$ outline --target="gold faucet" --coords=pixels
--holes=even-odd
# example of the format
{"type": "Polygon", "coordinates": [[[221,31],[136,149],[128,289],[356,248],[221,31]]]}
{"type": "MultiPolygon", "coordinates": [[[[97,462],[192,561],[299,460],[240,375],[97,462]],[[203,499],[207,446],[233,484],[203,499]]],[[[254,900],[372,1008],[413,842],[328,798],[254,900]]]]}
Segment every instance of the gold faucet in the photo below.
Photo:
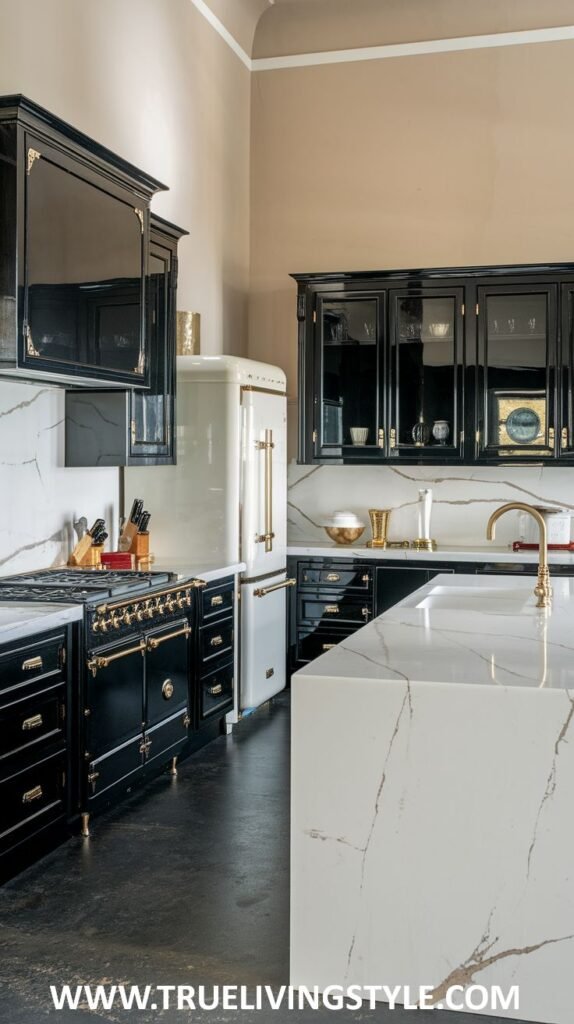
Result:
{"type": "Polygon", "coordinates": [[[520,511],[528,513],[534,518],[539,527],[539,562],[537,582],[534,592],[537,598],[537,607],[546,608],[551,604],[552,594],[552,588],[550,584],[550,576],[548,567],[547,546],[547,532],[545,520],[536,508],[526,503],[515,502],[505,504],[496,510],[489,518],[486,531],[487,539],[491,541],[495,539],[495,524],[502,515],[509,511],[520,511]]]}

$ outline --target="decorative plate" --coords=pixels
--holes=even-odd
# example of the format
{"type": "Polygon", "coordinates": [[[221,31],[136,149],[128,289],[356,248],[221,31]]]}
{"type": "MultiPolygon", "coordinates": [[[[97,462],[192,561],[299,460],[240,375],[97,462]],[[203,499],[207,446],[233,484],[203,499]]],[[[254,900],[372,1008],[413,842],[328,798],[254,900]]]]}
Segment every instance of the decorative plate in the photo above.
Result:
{"type": "Polygon", "coordinates": [[[528,444],[532,443],[540,436],[541,428],[541,422],[539,417],[535,411],[531,408],[524,406],[516,408],[510,412],[506,420],[505,426],[508,435],[512,441],[518,444],[528,444]]]}

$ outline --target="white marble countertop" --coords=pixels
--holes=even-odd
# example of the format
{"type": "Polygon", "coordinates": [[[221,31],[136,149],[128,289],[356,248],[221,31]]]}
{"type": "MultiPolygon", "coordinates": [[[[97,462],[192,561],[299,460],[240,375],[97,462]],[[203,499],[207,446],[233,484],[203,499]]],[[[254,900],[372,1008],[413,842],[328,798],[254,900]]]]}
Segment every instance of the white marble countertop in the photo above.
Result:
{"type": "MultiPolygon", "coordinates": [[[[470,547],[440,546],[438,550],[430,552],[393,548],[389,549],[367,548],[366,543],[346,546],[327,542],[314,542],[307,545],[302,543],[287,545],[287,556],[308,557],[317,557],[352,558],[403,561],[480,562],[538,563],[538,551],[521,551],[515,552],[508,547],[487,544],[470,547]]],[[[569,566],[574,567],[574,552],[558,551],[549,551],[548,556],[550,564],[569,566]]]]}
{"type": "Polygon", "coordinates": [[[307,677],[328,677],[338,680],[365,679],[427,684],[446,684],[556,689],[574,689],[574,578],[552,579],[554,595],[551,609],[536,609],[532,577],[508,577],[441,574],[295,674],[307,677]]]}
{"type": "Polygon", "coordinates": [[[83,616],[83,606],[52,603],[22,602],[0,602],[0,644],[6,643],[36,634],[57,628],[72,622],[81,620],[83,616]]]}
{"type": "Polygon", "coordinates": [[[197,578],[207,582],[241,573],[247,568],[244,562],[237,562],[225,565],[216,560],[194,561],[186,559],[179,562],[162,559],[154,561],[152,567],[153,571],[168,572],[176,573],[179,580],[197,578]]]}

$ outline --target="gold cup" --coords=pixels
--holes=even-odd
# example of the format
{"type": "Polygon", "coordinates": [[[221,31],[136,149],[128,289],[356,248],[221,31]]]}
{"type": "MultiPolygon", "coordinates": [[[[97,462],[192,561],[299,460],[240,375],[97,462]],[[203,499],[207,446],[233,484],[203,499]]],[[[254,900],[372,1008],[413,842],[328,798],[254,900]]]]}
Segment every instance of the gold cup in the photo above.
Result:
{"type": "Polygon", "coordinates": [[[369,515],[371,523],[372,534],[373,534],[372,540],[367,542],[367,547],[374,548],[387,548],[387,535],[391,509],[369,509],[369,515]]]}

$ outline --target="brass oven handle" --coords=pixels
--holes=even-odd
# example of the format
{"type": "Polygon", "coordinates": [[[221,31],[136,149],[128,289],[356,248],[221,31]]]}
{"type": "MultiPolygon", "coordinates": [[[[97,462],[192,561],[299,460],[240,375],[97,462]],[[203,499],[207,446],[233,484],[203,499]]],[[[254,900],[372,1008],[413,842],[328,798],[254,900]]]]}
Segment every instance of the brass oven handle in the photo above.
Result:
{"type": "Polygon", "coordinates": [[[268,587],[258,588],[253,592],[255,597],[262,597],[279,590],[292,587],[296,585],[296,579],[292,578],[277,584],[272,585],[268,587]]]}
{"type": "Polygon", "coordinates": [[[335,604],[330,605],[325,605],[324,610],[325,614],[338,614],[340,611],[339,605],[335,604]]]}
{"type": "Polygon", "coordinates": [[[43,661],[41,656],[35,656],[24,661],[21,666],[23,671],[28,671],[33,670],[38,668],[41,669],[43,668],[43,661]]]}
{"type": "Polygon", "coordinates": [[[213,637],[210,640],[210,646],[215,647],[221,646],[224,643],[222,635],[218,635],[213,637]]]}
{"type": "Polygon", "coordinates": [[[43,795],[43,790],[41,785],[37,785],[37,786],[28,791],[25,792],[22,797],[22,803],[25,804],[29,803],[35,800],[40,799],[43,795]]]}
{"type": "Polygon", "coordinates": [[[265,552],[268,553],[273,550],[273,540],[274,536],[273,529],[272,509],[273,499],[273,464],[272,460],[274,446],[272,429],[265,429],[265,441],[256,442],[257,449],[265,452],[265,521],[264,534],[257,536],[257,543],[265,543],[265,552]]]}
{"type": "Polygon", "coordinates": [[[41,727],[43,724],[43,719],[42,714],[37,714],[23,720],[22,725],[22,730],[27,731],[35,729],[41,727]]]}
{"type": "Polygon", "coordinates": [[[106,668],[113,662],[128,656],[132,654],[139,653],[143,655],[146,649],[146,643],[142,640],[138,645],[107,656],[95,656],[87,661],[87,666],[95,678],[98,670],[106,668]]]}
{"type": "Polygon", "coordinates": [[[328,573],[326,579],[330,582],[339,582],[340,580],[340,574],[332,572],[328,573]]]}
{"type": "Polygon", "coordinates": [[[215,607],[220,606],[223,604],[223,596],[221,595],[216,595],[211,598],[211,607],[215,607]]]}
{"type": "Polygon", "coordinates": [[[147,648],[149,651],[157,649],[160,645],[169,640],[182,636],[189,636],[192,632],[191,627],[186,625],[185,627],[159,637],[152,637],[147,639],[147,648]]]}
{"type": "Polygon", "coordinates": [[[208,694],[213,695],[213,696],[218,695],[222,692],[223,688],[222,684],[217,684],[212,687],[208,687],[207,690],[208,694]]]}

